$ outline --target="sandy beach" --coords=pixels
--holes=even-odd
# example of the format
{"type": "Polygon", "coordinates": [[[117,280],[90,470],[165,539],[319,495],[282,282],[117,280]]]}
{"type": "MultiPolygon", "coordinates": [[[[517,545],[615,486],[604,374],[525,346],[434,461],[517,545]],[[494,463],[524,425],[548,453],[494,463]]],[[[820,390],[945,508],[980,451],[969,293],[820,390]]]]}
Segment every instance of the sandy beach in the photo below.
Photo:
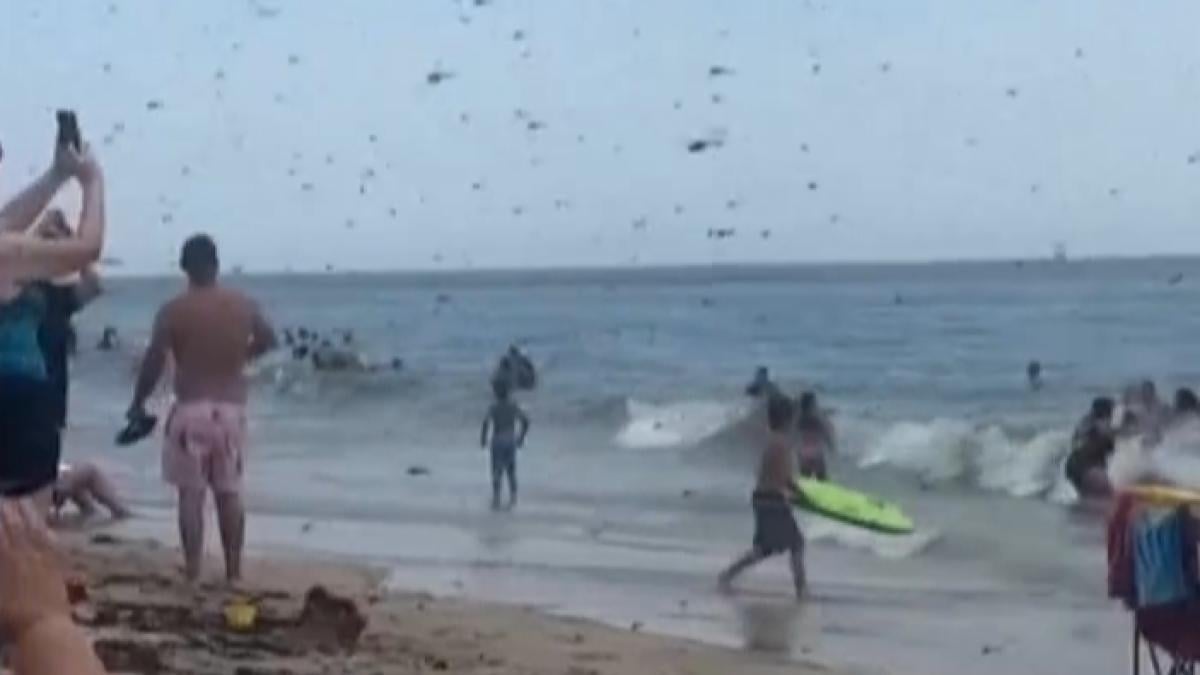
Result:
{"type": "Polygon", "coordinates": [[[347,563],[326,563],[280,557],[250,559],[247,578],[236,592],[213,583],[190,589],[181,582],[176,551],[157,542],[128,540],[105,534],[74,533],[64,536],[76,598],[76,619],[88,629],[106,666],[114,673],[176,673],[262,675],[325,673],[418,673],[439,672],[509,674],[629,675],[646,673],[755,674],[833,672],[819,665],[787,661],[770,655],[736,651],[642,633],[637,625],[625,631],[586,621],[545,616],[531,609],[383,590],[383,571],[347,563]],[[332,597],[350,600],[366,624],[356,639],[355,619],[340,621],[304,612],[306,596],[315,585],[325,588],[332,597]],[[236,597],[249,599],[259,610],[255,627],[236,631],[226,624],[223,608],[236,597]]]}

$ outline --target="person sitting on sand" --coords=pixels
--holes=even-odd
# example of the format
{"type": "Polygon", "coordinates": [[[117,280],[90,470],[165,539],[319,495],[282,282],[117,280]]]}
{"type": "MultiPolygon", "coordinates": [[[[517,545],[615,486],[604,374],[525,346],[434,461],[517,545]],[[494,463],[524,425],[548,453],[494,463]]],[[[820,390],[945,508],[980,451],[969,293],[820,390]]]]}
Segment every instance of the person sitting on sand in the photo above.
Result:
{"type": "Polygon", "coordinates": [[[243,294],[218,284],[219,260],[215,243],[206,235],[195,235],[184,243],[179,262],[188,279],[188,288],[161,308],[155,320],[150,344],[142,363],[128,416],[131,421],[146,418],[145,403],[160,380],[169,358],[174,358],[176,402],[166,422],[162,467],[165,481],[177,488],[180,532],[185,556],[187,580],[199,579],[204,545],[204,508],[207,490],[214,492],[228,581],[240,579],[245,522],[242,488],[247,424],[245,408],[248,397],[246,364],[276,347],[276,335],[257,304],[243,294]]]}
{"type": "Polygon", "coordinates": [[[795,519],[791,504],[795,494],[793,479],[795,468],[790,436],[793,419],[793,405],[791,399],[776,395],[767,401],[767,414],[770,437],[761,459],[756,485],[751,499],[755,523],[752,547],[719,575],[719,588],[728,591],[736,577],[749,568],[776,554],[789,553],[795,593],[799,599],[806,591],[806,572],[804,562],[804,540],[795,519]]]}
{"type": "Polygon", "coordinates": [[[768,400],[782,395],[781,390],[773,382],[770,377],[768,368],[765,366],[759,366],[756,370],[753,378],[749,385],[745,388],[746,395],[757,399],[768,400]]]}
{"type": "Polygon", "coordinates": [[[799,445],[798,454],[800,475],[825,481],[828,477],[826,454],[836,451],[836,438],[833,425],[820,408],[815,393],[807,391],[800,396],[796,426],[799,437],[799,445]]]}
{"type": "Polygon", "coordinates": [[[530,427],[530,420],[521,408],[511,400],[509,387],[504,381],[493,382],[495,399],[482,423],[480,441],[481,447],[488,447],[490,434],[491,475],[493,496],[492,507],[495,511],[501,508],[501,488],[502,478],[507,477],[509,492],[508,509],[515,507],[517,500],[516,451],[523,446],[530,427]]]}
{"type": "Polygon", "coordinates": [[[80,521],[90,519],[97,511],[97,503],[105,507],[114,519],[120,520],[132,516],[131,512],[120,499],[112,482],[94,463],[86,462],[74,465],[61,464],[58,478],[53,491],[53,509],[57,518],[61,523],[61,512],[68,500],[78,508],[80,521]]]}
{"type": "Polygon", "coordinates": [[[1077,426],[1072,437],[1071,450],[1064,467],[1064,474],[1082,498],[1105,497],[1112,495],[1112,486],[1107,473],[1108,462],[1115,449],[1115,434],[1112,424],[1114,402],[1111,398],[1101,397],[1094,400],[1090,409],[1077,426]]]}

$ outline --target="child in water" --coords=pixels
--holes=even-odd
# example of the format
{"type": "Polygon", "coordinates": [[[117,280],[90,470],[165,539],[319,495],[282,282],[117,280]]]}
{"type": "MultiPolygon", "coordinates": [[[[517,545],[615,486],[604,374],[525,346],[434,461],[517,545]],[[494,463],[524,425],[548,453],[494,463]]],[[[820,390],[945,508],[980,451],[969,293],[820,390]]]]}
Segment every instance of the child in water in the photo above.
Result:
{"type": "Polygon", "coordinates": [[[481,430],[481,447],[488,447],[490,433],[491,472],[493,493],[492,507],[495,511],[501,508],[501,481],[506,475],[509,487],[509,510],[516,506],[517,499],[516,450],[523,445],[530,426],[530,421],[522,409],[510,399],[509,382],[498,380],[492,383],[495,399],[484,419],[481,430]]]}
{"type": "Polygon", "coordinates": [[[794,517],[791,504],[795,491],[793,476],[795,472],[794,457],[790,441],[793,418],[793,403],[788,397],[776,396],[769,399],[767,412],[770,437],[762,457],[752,501],[755,526],[752,548],[727,568],[719,577],[719,587],[728,592],[734,579],[745,570],[774,555],[785,552],[789,554],[795,591],[798,598],[803,597],[806,590],[806,573],[804,563],[804,540],[794,517]]]}

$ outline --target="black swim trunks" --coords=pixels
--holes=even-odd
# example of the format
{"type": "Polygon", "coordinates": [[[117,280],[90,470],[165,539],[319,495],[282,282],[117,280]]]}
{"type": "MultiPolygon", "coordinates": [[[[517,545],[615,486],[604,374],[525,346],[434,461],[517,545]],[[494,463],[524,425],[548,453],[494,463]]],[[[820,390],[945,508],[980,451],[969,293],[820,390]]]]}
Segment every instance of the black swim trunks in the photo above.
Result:
{"type": "Polygon", "coordinates": [[[511,442],[498,442],[494,441],[491,446],[491,467],[493,480],[498,480],[505,475],[511,476],[515,475],[516,467],[516,445],[511,442]]]}
{"type": "Polygon", "coordinates": [[[53,484],[57,478],[61,449],[60,430],[53,385],[45,380],[4,374],[0,379],[0,496],[21,496],[35,492],[53,484]]]}
{"type": "Polygon", "coordinates": [[[753,493],[752,500],[755,522],[755,530],[753,543],[754,549],[763,555],[769,555],[800,550],[804,544],[803,537],[795,520],[792,507],[784,496],[778,492],[757,490],[753,493]]]}
{"type": "Polygon", "coordinates": [[[1106,469],[1106,460],[1102,457],[1094,457],[1085,452],[1072,452],[1064,465],[1064,472],[1065,476],[1079,494],[1083,494],[1087,492],[1085,479],[1088,472],[1095,468],[1106,469]]]}

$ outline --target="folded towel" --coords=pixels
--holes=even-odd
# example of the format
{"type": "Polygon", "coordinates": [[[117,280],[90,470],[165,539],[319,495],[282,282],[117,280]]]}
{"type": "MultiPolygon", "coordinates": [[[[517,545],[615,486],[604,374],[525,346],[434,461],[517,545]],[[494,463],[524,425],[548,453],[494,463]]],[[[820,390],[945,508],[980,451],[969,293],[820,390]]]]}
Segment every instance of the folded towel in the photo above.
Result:
{"type": "Polygon", "coordinates": [[[1194,557],[1190,517],[1184,509],[1178,509],[1168,512],[1148,512],[1135,524],[1133,542],[1137,603],[1139,608],[1152,607],[1186,602],[1193,599],[1196,583],[1194,572],[1189,573],[1189,568],[1194,568],[1190,562],[1194,557]]]}

